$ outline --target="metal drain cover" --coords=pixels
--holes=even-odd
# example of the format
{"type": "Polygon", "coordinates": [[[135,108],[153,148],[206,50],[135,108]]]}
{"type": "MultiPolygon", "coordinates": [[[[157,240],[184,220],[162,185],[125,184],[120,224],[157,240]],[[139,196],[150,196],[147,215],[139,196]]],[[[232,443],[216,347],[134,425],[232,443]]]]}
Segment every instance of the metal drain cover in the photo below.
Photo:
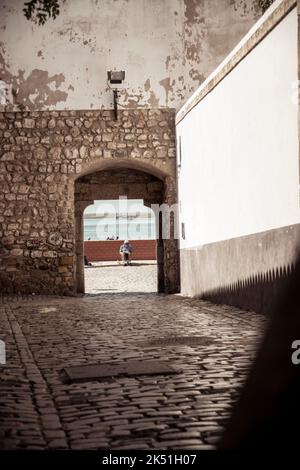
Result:
{"type": "Polygon", "coordinates": [[[207,346],[216,342],[213,338],[205,336],[176,336],[170,337],[159,338],[152,340],[148,341],[142,345],[145,347],[159,347],[172,346],[181,345],[194,346],[192,345],[207,346]]]}
{"type": "Polygon", "coordinates": [[[179,371],[166,362],[160,361],[129,361],[122,364],[112,364],[108,363],[99,365],[100,364],[89,364],[81,366],[73,366],[64,368],[63,370],[69,382],[95,380],[109,377],[128,376],[147,375],[170,374],[178,373],[179,371]]]}

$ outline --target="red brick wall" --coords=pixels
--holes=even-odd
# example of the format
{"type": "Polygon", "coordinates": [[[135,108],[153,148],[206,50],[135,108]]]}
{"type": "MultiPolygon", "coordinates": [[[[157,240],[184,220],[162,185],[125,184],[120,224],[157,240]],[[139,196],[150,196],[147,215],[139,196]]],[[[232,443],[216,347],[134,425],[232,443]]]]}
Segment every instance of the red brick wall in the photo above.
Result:
{"type": "MultiPolygon", "coordinates": [[[[84,244],[85,255],[87,256],[88,261],[115,261],[120,259],[119,250],[120,246],[123,242],[122,240],[112,241],[106,240],[108,241],[85,241],[84,244]]],[[[156,240],[134,240],[130,242],[133,249],[132,260],[156,260],[156,240]]]]}

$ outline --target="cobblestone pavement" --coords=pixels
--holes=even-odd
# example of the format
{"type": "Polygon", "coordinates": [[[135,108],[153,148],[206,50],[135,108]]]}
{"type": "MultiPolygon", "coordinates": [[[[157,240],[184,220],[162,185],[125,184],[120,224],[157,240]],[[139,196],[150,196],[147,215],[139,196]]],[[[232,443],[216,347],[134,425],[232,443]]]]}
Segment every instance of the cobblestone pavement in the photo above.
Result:
{"type": "Polygon", "coordinates": [[[212,448],[220,435],[232,404],[244,379],[264,324],[264,318],[259,315],[224,306],[218,306],[202,301],[148,293],[139,295],[126,293],[68,298],[49,297],[3,298],[0,304],[1,338],[7,345],[7,365],[1,366],[0,399],[0,433],[2,448],[11,449],[200,449],[212,448]],[[122,363],[134,359],[150,360],[159,359],[170,361],[179,371],[174,375],[138,376],[69,384],[63,383],[60,372],[66,366],[93,363],[122,363]],[[178,337],[204,336],[204,344],[158,344],[150,341],[178,337]]]}
{"type": "Polygon", "coordinates": [[[157,292],[157,267],[156,262],[150,261],[133,261],[131,266],[124,266],[116,262],[105,262],[93,263],[93,267],[85,267],[85,292],[91,294],[108,293],[137,292],[157,292]]]}

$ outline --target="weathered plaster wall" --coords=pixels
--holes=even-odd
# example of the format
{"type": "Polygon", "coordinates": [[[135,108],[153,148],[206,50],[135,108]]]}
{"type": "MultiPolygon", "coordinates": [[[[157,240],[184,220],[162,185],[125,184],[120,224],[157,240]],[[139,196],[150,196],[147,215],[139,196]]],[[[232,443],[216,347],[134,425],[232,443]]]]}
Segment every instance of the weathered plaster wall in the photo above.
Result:
{"type": "Polygon", "coordinates": [[[126,73],[126,82],[120,93],[120,103],[128,108],[139,107],[169,107],[178,108],[220,62],[233,46],[252,25],[260,14],[257,0],[84,0],[66,0],[56,21],[49,20],[44,26],[39,27],[26,20],[22,12],[24,0],[0,0],[0,77],[7,89],[7,105],[16,110],[75,109],[106,109],[112,106],[112,92],[107,88],[106,71],[112,69],[124,69],[126,73]]]}
{"type": "MultiPolygon", "coordinates": [[[[121,111],[118,121],[113,120],[112,111],[60,111],[0,113],[0,137],[3,144],[0,153],[0,292],[48,293],[76,293],[75,211],[80,215],[89,202],[84,199],[82,207],[75,206],[74,192],[76,179],[92,172],[108,169],[127,168],[141,170],[158,177],[163,183],[163,201],[172,204],[176,201],[175,122],[174,110],[140,110],[121,111]]],[[[165,284],[166,291],[174,291],[174,284],[169,283],[177,276],[177,241],[167,240],[164,247],[164,240],[161,247],[168,256],[168,276],[169,284],[165,284]]]]}
{"type": "Polygon", "coordinates": [[[182,221],[186,223],[186,236],[182,243],[183,248],[191,247],[289,225],[299,222],[299,216],[298,106],[294,96],[298,70],[297,12],[294,7],[291,12],[208,94],[191,110],[177,126],[177,133],[181,140],[181,167],[179,173],[179,190],[182,203],[182,221]]]}

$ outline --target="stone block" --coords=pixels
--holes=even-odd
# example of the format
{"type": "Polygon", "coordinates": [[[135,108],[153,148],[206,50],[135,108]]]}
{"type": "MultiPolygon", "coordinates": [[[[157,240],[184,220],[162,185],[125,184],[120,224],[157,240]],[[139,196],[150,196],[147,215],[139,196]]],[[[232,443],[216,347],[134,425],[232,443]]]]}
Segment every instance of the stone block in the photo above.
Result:
{"type": "Polygon", "coordinates": [[[64,256],[60,257],[59,261],[60,265],[66,266],[67,265],[73,265],[74,259],[74,257],[72,256],[64,256]]]}
{"type": "Polygon", "coordinates": [[[90,151],[91,158],[92,157],[101,157],[103,153],[101,149],[99,148],[97,148],[90,151]]]}
{"type": "Polygon", "coordinates": [[[31,250],[31,258],[41,258],[42,256],[42,251],[37,250],[33,250],[32,252],[31,250]]]}
{"type": "Polygon", "coordinates": [[[130,133],[128,134],[126,134],[124,138],[125,140],[129,140],[131,141],[135,139],[135,135],[130,133]]]}
{"type": "Polygon", "coordinates": [[[27,194],[29,191],[30,187],[27,185],[20,185],[19,188],[18,192],[21,194],[27,194]]]}
{"type": "Polygon", "coordinates": [[[81,146],[79,150],[79,154],[81,158],[85,158],[87,156],[88,150],[86,146],[81,146]]]}
{"type": "Polygon", "coordinates": [[[156,153],[157,158],[166,158],[167,156],[167,148],[162,147],[158,147],[160,148],[157,148],[156,153]]]}
{"type": "Polygon", "coordinates": [[[119,149],[115,151],[114,155],[117,159],[118,158],[122,159],[127,157],[127,150],[125,150],[119,149]]]}
{"type": "Polygon", "coordinates": [[[107,144],[107,148],[110,149],[114,150],[117,149],[117,143],[115,142],[110,142],[107,144]]]}
{"type": "Polygon", "coordinates": [[[124,149],[128,146],[126,144],[122,142],[119,142],[116,144],[118,149],[124,149]]]}
{"type": "Polygon", "coordinates": [[[71,133],[72,137],[78,137],[80,134],[80,129],[78,127],[74,127],[71,129],[71,133]]]}
{"type": "Polygon", "coordinates": [[[146,150],[145,152],[144,150],[143,157],[146,158],[153,158],[154,156],[154,152],[151,150],[146,150]]]}
{"type": "Polygon", "coordinates": [[[23,127],[26,128],[34,128],[35,126],[35,121],[34,119],[26,118],[23,121],[23,127]]]}
{"type": "Polygon", "coordinates": [[[48,124],[48,128],[53,129],[51,128],[55,128],[56,124],[56,120],[53,118],[49,120],[48,124]]]}
{"type": "Polygon", "coordinates": [[[28,140],[27,137],[23,136],[19,136],[15,138],[17,144],[20,145],[24,145],[27,141],[28,140]]]}
{"type": "Polygon", "coordinates": [[[33,151],[34,158],[40,160],[42,160],[46,159],[46,150],[42,147],[41,147],[37,148],[37,149],[33,151]]]}
{"type": "Polygon", "coordinates": [[[61,154],[61,148],[57,146],[53,147],[52,147],[49,152],[49,155],[52,159],[57,160],[60,158],[61,154]]]}
{"type": "Polygon", "coordinates": [[[15,240],[13,236],[7,236],[3,238],[2,237],[1,243],[2,241],[2,245],[7,246],[11,245],[13,244],[15,240]]]}
{"type": "Polygon", "coordinates": [[[106,148],[103,152],[104,159],[105,158],[110,158],[112,157],[112,153],[111,150],[106,150],[106,148]]]}
{"type": "Polygon", "coordinates": [[[13,211],[11,209],[8,209],[4,212],[4,216],[10,217],[14,215],[13,211]]]}
{"type": "Polygon", "coordinates": [[[133,126],[131,121],[128,120],[123,123],[123,126],[126,130],[126,128],[129,129],[127,128],[132,128],[132,126],[133,126]]]}
{"type": "Polygon", "coordinates": [[[102,136],[103,143],[104,142],[112,142],[113,140],[113,134],[111,133],[104,133],[102,136]]]}
{"type": "Polygon", "coordinates": [[[66,266],[59,266],[58,268],[58,272],[62,274],[63,273],[68,273],[68,267],[66,266]]]}
{"type": "Polygon", "coordinates": [[[15,257],[19,257],[23,255],[23,251],[22,249],[14,248],[16,249],[12,249],[10,253],[10,255],[15,257]]]}
{"type": "Polygon", "coordinates": [[[12,152],[9,152],[2,154],[1,159],[3,161],[13,161],[14,159],[14,153],[12,152]]]}
{"type": "Polygon", "coordinates": [[[43,251],[43,257],[48,258],[56,258],[57,256],[57,252],[49,250],[47,251],[43,251]]]}

